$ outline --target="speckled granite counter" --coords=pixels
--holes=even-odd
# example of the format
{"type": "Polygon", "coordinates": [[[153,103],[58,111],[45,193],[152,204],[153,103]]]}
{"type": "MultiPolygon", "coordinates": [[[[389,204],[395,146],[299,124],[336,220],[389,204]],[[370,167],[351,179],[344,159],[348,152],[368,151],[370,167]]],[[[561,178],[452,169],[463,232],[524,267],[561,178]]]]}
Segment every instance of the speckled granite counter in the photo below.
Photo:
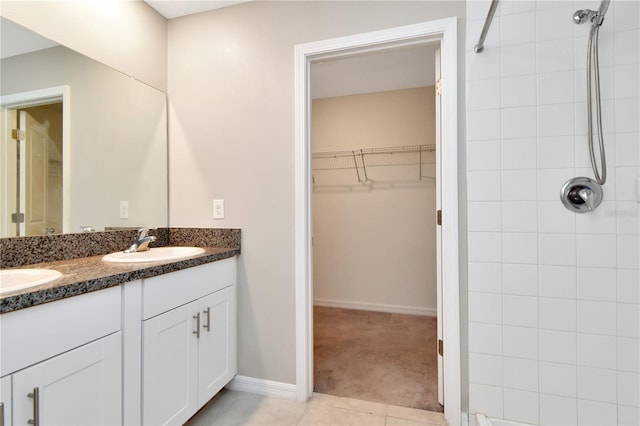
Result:
{"type": "Polygon", "coordinates": [[[0,314],[6,313],[25,308],[115,286],[132,281],[151,277],[221,260],[240,254],[240,229],[181,228],[166,228],[154,231],[159,235],[158,241],[153,246],[197,246],[205,248],[205,253],[180,260],[133,263],[111,263],[102,261],[103,255],[115,251],[119,251],[124,246],[116,241],[117,248],[113,249],[113,240],[133,241],[134,231],[120,231],[86,234],[74,234],[46,237],[9,238],[0,240],[0,255],[2,259],[2,267],[50,268],[60,271],[63,276],[52,282],[4,294],[0,298],[0,314]],[[33,262],[39,258],[30,257],[31,263],[17,262],[13,261],[17,251],[29,249],[35,247],[47,255],[39,262],[33,262]],[[52,250],[47,250],[46,246],[53,242],[57,246],[56,255],[52,257],[52,250]],[[89,247],[83,247],[82,241],[89,239],[93,244],[89,247]],[[61,250],[58,244],[66,243],[67,250],[61,250]],[[83,252],[92,254],[83,258],[78,254],[83,252]],[[105,242],[101,243],[101,236],[105,242]]]}

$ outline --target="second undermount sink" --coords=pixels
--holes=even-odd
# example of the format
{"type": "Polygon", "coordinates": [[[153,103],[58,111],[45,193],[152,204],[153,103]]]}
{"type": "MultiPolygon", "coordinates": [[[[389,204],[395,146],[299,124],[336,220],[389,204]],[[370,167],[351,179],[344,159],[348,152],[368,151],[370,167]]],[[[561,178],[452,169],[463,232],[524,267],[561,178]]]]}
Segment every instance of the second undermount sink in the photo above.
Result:
{"type": "Polygon", "coordinates": [[[25,269],[10,269],[0,270],[0,294],[23,289],[50,282],[55,280],[62,276],[62,273],[56,270],[39,268],[27,268],[25,269]]]}
{"type": "Polygon", "coordinates": [[[205,249],[197,247],[185,247],[174,246],[170,247],[157,247],[151,248],[147,251],[130,253],[120,252],[111,253],[104,256],[102,260],[107,262],[122,263],[152,262],[159,261],[179,260],[204,253],[205,249]]]}

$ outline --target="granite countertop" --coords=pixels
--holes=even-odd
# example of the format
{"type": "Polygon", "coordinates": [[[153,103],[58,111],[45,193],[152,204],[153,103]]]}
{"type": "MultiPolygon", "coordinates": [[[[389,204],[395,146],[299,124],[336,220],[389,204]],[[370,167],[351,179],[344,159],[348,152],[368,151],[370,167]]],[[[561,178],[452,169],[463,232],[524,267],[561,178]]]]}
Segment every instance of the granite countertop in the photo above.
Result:
{"type": "Polygon", "coordinates": [[[128,282],[160,275],[228,258],[240,254],[240,248],[203,247],[206,253],[179,260],[131,263],[111,263],[102,261],[103,255],[99,255],[73,259],[31,264],[22,268],[43,268],[54,269],[62,273],[62,277],[47,283],[29,288],[6,293],[0,297],[0,314],[8,313],[13,311],[119,285],[128,282]]]}

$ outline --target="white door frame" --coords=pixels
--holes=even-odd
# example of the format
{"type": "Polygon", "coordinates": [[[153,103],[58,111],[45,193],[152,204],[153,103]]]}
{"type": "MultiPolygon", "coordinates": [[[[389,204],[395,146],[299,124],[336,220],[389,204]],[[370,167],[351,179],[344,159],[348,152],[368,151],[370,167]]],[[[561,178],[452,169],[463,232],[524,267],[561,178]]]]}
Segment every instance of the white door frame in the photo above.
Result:
{"type": "MultiPolygon", "coordinates": [[[[63,199],[62,206],[62,232],[66,233],[70,232],[70,179],[71,169],[70,138],[70,87],[67,85],[54,87],[7,95],[0,96],[0,105],[4,108],[3,112],[2,123],[5,129],[9,129],[11,126],[8,119],[8,109],[14,109],[31,107],[60,102],[63,102],[62,123],[63,169],[62,183],[63,187],[62,195],[63,199]]],[[[0,157],[4,161],[8,161],[4,152],[0,157]]],[[[7,221],[6,216],[1,219],[7,221]]],[[[6,182],[6,179],[2,179],[1,182],[6,182]]],[[[6,166],[1,168],[6,171],[6,166]]],[[[1,192],[6,195],[6,190],[1,192]]]]}
{"type": "Polygon", "coordinates": [[[294,52],[295,66],[295,292],[296,314],[296,398],[304,402],[313,394],[313,310],[311,226],[311,157],[310,134],[310,64],[317,59],[348,55],[356,52],[369,51],[410,44],[440,41],[442,56],[442,166],[442,207],[443,213],[442,236],[443,313],[444,367],[445,387],[444,391],[445,417],[449,424],[461,424],[461,389],[459,296],[458,161],[458,118],[457,19],[453,17],[423,23],[297,45],[294,52]]]}

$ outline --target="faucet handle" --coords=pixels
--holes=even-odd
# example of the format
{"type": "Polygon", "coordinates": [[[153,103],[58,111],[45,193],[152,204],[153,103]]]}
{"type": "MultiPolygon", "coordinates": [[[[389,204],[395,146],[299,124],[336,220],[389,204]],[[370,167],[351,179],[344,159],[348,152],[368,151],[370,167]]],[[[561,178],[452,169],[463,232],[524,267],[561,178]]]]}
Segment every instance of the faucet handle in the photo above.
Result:
{"type": "Polygon", "coordinates": [[[148,227],[142,227],[137,230],[137,239],[139,240],[146,237],[148,233],[149,229],[148,227]]]}

